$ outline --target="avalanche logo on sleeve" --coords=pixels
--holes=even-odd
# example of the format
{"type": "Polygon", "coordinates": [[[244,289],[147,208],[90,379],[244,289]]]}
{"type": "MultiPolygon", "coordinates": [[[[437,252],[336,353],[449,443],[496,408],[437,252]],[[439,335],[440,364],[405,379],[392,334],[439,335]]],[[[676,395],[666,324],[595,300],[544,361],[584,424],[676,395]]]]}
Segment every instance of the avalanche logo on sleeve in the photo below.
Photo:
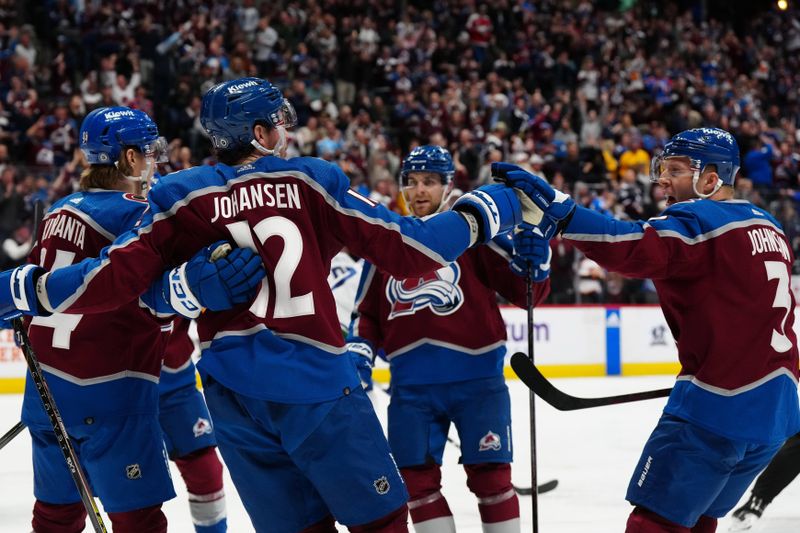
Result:
{"type": "Polygon", "coordinates": [[[459,264],[454,262],[447,266],[420,277],[398,280],[390,278],[386,286],[386,295],[391,305],[391,309],[388,319],[413,314],[422,309],[428,308],[436,314],[442,316],[452,314],[460,308],[464,300],[463,291],[458,285],[461,275],[459,264]]]}

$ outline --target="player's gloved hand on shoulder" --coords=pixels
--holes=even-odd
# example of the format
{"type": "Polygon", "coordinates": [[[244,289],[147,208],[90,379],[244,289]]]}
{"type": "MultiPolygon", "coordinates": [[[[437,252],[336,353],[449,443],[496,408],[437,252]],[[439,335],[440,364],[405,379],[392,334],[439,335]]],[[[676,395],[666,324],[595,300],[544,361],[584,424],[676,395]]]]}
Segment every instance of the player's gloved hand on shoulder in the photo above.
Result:
{"type": "Polygon", "coordinates": [[[515,165],[501,162],[491,163],[492,175],[497,180],[505,183],[519,192],[518,196],[522,205],[523,219],[528,223],[538,226],[546,238],[550,239],[567,225],[576,208],[574,200],[564,193],[551,187],[545,180],[515,165]]]}
{"type": "Polygon", "coordinates": [[[181,315],[191,318],[196,318],[204,308],[214,311],[227,310],[239,304],[249,302],[255,294],[256,290],[266,273],[260,256],[248,248],[232,248],[226,241],[219,241],[202,249],[189,261],[164,274],[164,286],[169,292],[168,300],[172,308],[181,315]]]}
{"type": "Polygon", "coordinates": [[[0,320],[9,320],[23,315],[40,316],[46,316],[51,314],[41,306],[36,294],[36,285],[39,279],[46,271],[42,268],[32,264],[27,264],[7,271],[0,272],[0,320]]]}
{"type": "Polygon", "coordinates": [[[348,342],[346,346],[350,355],[351,359],[355,365],[358,372],[362,387],[367,391],[372,390],[373,386],[372,376],[373,360],[374,358],[373,351],[369,344],[365,342],[348,342]]]}
{"type": "Polygon", "coordinates": [[[485,244],[498,234],[511,230],[515,225],[522,221],[522,213],[520,203],[513,190],[499,184],[492,184],[479,187],[470,192],[463,195],[453,205],[452,210],[461,213],[470,225],[471,245],[485,244]]]}
{"type": "Polygon", "coordinates": [[[511,270],[516,274],[523,277],[530,277],[535,282],[544,282],[549,276],[552,251],[549,245],[549,240],[545,238],[539,228],[527,223],[521,223],[513,234],[514,252],[510,266],[511,270]]]}

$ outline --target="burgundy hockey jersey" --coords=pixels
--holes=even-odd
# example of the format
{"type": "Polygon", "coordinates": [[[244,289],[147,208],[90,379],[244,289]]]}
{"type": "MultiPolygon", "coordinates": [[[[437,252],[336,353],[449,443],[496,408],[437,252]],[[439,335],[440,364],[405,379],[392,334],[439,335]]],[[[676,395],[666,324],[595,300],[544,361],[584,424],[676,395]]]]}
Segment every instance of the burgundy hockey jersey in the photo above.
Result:
{"type": "Polygon", "coordinates": [[[665,411],[730,438],[759,443],[779,442],[800,431],[800,411],[798,407],[798,348],[793,326],[795,318],[795,302],[790,286],[791,268],[794,260],[791,248],[778,222],[765,211],[746,201],[697,200],[678,203],[667,208],[660,216],[634,223],[615,220],[579,207],[563,235],[572,241],[589,257],[605,267],[631,277],[651,278],[655,284],[666,320],[677,343],[681,370],[665,411]]]}
{"type": "MultiPolygon", "coordinates": [[[[136,299],[112,312],[85,315],[55,313],[48,317],[36,317],[31,320],[28,332],[34,349],[66,423],[82,422],[87,415],[94,417],[157,411],[157,386],[165,342],[161,323],[136,299]]],[[[54,204],[41,222],[38,240],[28,260],[50,271],[96,256],[119,235],[133,228],[148,205],[141,198],[117,191],[97,191],[75,193],[54,204]]],[[[29,379],[22,416],[26,423],[50,425],[29,379]]]]}
{"type": "MultiPolygon", "coordinates": [[[[506,328],[498,307],[496,292],[519,307],[526,307],[527,282],[509,270],[512,248],[510,235],[501,235],[487,245],[470,249],[453,263],[419,277],[399,279],[378,270],[371,264],[365,265],[356,301],[357,314],[352,324],[350,341],[357,342],[365,340],[376,350],[382,350],[390,364],[393,383],[405,385],[453,382],[502,375],[505,354],[506,328]]],[[[541,302],[549,293],[549,280],[534,285],[534,304],[541,302]]]]}

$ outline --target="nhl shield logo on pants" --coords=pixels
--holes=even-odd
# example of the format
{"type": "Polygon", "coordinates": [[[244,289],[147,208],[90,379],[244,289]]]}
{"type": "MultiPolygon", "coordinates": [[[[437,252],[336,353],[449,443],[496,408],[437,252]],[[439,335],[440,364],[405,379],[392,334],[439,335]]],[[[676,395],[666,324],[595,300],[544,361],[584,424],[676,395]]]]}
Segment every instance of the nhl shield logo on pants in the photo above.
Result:
{"type": "Polygon", "coordinates": [[[390,489],[390,484],[386,476],[383,476],[373,482],[376,491],[379,495],[383,495],[387,493],[390,489]]]}
{"type": "Polygon", "coordinates": [[[126,477],[131,480],[140,479],[142,476],[141,470],[139,464],[134,464],[126,466],[126,477]]]}

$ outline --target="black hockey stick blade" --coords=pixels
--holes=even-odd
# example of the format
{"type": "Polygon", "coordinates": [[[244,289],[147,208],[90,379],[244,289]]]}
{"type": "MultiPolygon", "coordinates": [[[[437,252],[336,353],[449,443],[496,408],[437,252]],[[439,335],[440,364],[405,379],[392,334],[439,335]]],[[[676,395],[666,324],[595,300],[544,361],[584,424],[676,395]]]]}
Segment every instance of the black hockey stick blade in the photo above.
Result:
{"type": "MultiPolygon", "coordinates": [[[[547,482],[538,485],[537,490],[537,494],[541,494],[552,491],[557,487],[559,482],[556,478],[547,482]]],[[[515,492],[520,495],[525,496],[532,495],[532,487],[520,487],[513,485],[515,492]]]]}
{"type": "Polygon", "coordinates": [[[26,426],[23,422],[19,421],[5,434],[0,438],[0,450],[4,447],[20,433],[24,430],[26,426]]]}
{"type": "Polygon", "coordinates": [[[511,366],[522,382],[538,396],[547,403],[559,410],[567,411],[627,403],[670,396],[671,388],[646,391],[613,396],[594,398],[580,398],[569,395],[559,390],[546,378],[541,373],[525,354],[518,352],[511,356],[511,366]]]}

